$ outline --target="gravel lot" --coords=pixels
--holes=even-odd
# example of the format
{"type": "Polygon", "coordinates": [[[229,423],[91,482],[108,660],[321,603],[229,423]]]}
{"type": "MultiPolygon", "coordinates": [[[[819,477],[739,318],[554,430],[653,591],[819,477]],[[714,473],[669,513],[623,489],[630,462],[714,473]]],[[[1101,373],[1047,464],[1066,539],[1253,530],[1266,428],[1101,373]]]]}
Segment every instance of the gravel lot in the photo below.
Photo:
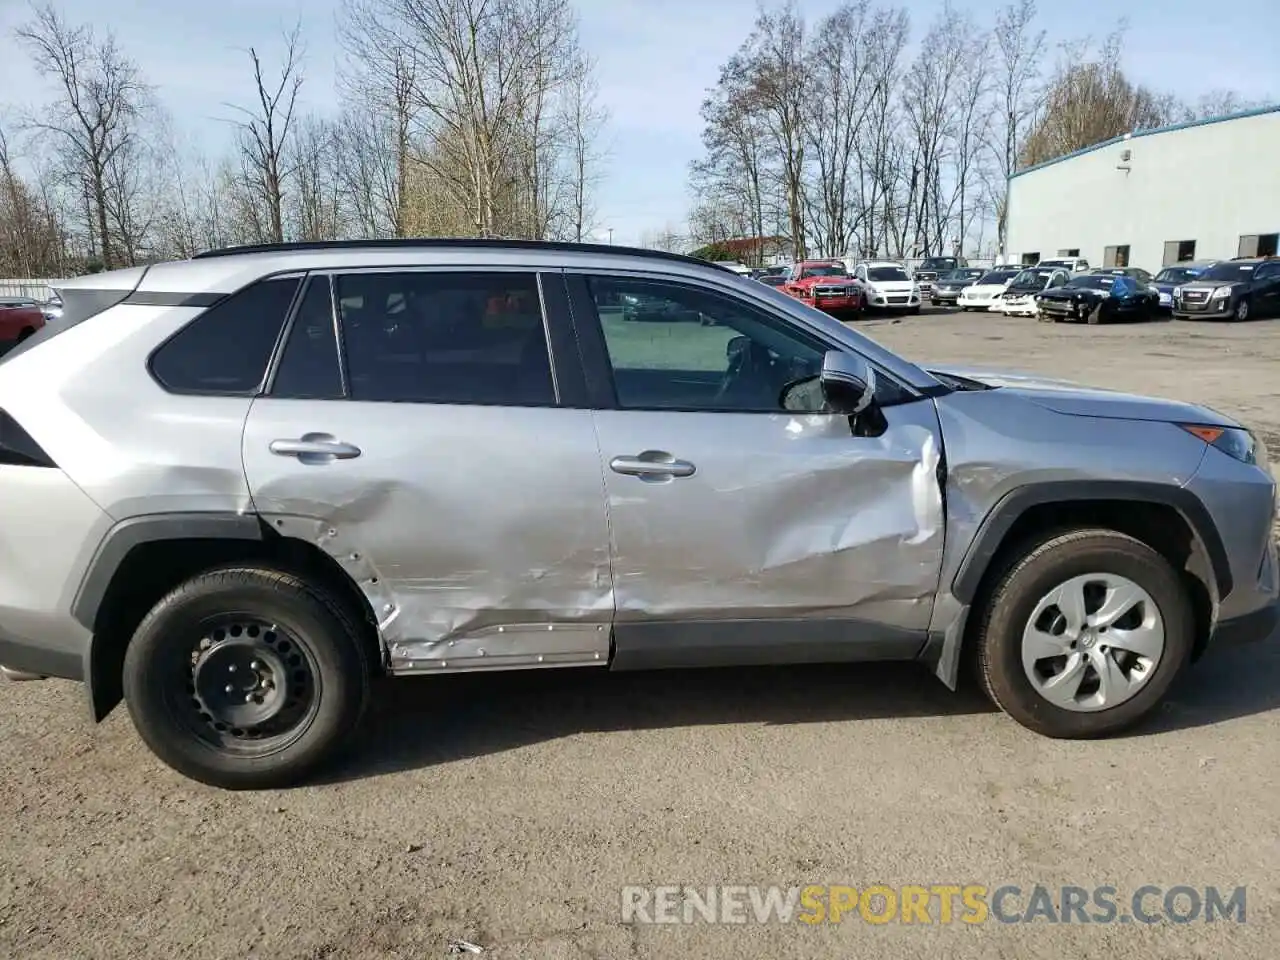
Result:
{"type": "MultiPolygon", "coordinates": [[[[78,686],[60,682],[0,685],[0,956],[30,958],[423,958],[446,956],[450,937],[479,943],[494,958],[1013,957],[1275,957],[1280,946],[1280,778],[1280,647],[1270,645],[1208,659],[1192,672],[1156,721],[1129,737],[1091,744],[1038,739],[992,711],[972,690],[955,696],[917,668],[893,666],[618,675],[575,673],[396,681],[382,689],[359,755],[325,784],[278,793],[224,794],[183,780],[149,757],[121,709],[97,729],[89,726],[78,686]],[[626,926],[619,921],[619,889],[628,884],[872,884],[1116,885],[1124,896],[1142,885],[1249,886],[1247,923],[870,926],[854,918],[838,925],[626,926]]],[[[898,321],[873,318],[859,327],[915,359],[1001,365],[1215,405],[1257,427],[1280,454],[1280,323],[1216,326],[1161,324],[1092,328],[936,312],[898,321]]]]}

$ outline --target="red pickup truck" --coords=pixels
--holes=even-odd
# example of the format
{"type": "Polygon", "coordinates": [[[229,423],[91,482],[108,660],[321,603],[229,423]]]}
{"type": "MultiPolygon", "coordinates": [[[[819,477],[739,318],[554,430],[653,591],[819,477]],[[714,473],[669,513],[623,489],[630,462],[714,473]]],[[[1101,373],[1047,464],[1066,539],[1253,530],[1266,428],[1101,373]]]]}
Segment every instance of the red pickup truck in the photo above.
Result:
{"type": "Polygon", "coordinates": [[[785,293],[840,319],[848,319],[860,314],[865,309],[865,295],[860,283],[849,275],[844,264],[840,261],[808,260],[795,263],[781,289],[785,293]]]}
{"type": "Polygon", "coordinates": [[[6,350],[30,336],[45,325],[45,315],[42,309],[34,300],[9,298],[0,300],[0,351],[6,350]]]}

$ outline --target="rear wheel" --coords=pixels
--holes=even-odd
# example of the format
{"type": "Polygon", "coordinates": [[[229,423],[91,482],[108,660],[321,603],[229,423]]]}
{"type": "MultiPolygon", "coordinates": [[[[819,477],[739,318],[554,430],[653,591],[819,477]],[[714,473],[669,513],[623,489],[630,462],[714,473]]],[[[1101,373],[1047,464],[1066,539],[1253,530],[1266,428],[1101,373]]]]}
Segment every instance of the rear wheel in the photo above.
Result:
{"type": "Polygon", "coordinates": [[[140,624],[126,653],[123,675],[125,699],[140,736],[162,761],[186,776],[211,785],[233,789],[281,787],[298,783],[330,759],[358,725],[368,696],[370,668],[352,615],[340,600],[293,574],[261,567],[231,567],[210,571],[192,578],[161,599],[140,624]]]}
{"type": "Polygon", "coordinates": [[[1193,615],[1187,594],[1176,572],[1162,556],[1138,540],[1108,529],[1088,529],[1061,534],[1028,550],[1005,567],[984,610],[975,635],[980,680],[991,699],[1018,722],[1039,733],[1056,738],[1089,738],[1113,734],[1140,720],[1156,707],[1189,659],[1193,644],[1193,615]]]}

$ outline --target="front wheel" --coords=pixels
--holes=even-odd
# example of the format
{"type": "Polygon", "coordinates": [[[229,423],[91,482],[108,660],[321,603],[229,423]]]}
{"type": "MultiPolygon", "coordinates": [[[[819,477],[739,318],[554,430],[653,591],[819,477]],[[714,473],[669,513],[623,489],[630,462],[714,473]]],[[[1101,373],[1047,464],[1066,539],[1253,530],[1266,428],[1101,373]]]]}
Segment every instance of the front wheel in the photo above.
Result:
{"type": "Polygon", "coordinates": [[[1231,318],[1237,321],[1244,321],[1248,319],[1250,315],[1250,305],[1247,298],[1242,298],[1239,302],[1231,318]]]}
{"type": "Polygon", "coordinates": [[[975,631],[979,677],[990,698],[1016,721],[1034,731],[1054,738],[1087,738],[1111,735],[1132,725],[1155,709],[1190,658],[1194,638],[1192,609],[1185,588],[1169,562],[1143,542],[1109,529],[1084,529],[1052,537],[1012,560],[997,582],[975,631]]]}
{"type": "Polygon", "coordinates": [[[290,786],[304,779],[332,757],[357,726],[369,696],[370,672],[355,620],[344,604],[325,590],[290,573],[262,567],[238,566],[212,570],[192,578],[162,598],[141,622],[126,652],[123,674],[124,698],[140,736],[162,761],[184,775],[210,785],[232,789],[255,789],[290,786]]]}

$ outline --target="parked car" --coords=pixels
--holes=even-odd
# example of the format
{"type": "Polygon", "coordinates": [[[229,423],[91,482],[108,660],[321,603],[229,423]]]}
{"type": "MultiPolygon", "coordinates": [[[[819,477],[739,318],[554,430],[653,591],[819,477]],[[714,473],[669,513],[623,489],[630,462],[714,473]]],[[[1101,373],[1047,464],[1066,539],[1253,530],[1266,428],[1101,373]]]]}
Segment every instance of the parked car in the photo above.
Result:
{"type": "Polygon", "coordinates": [[[985,272],[975,284],[970,285],[962,290],[957,300],[958,306],[963,310],[992,310],[998,305],[1000,298],[1011,282],[1022,271],[1002,267],[985,272]]]}
{"type": "Polygon", "coordinates": [[[829,314],[844,318],[850,318],[861,313],[865,307],[866,299],[863,288],[849,275],[843,262],[836,260],[805,260],[793,265],[785,284],[781,288],[784,292],[829,314]]]}
{"type": "Polygon", "coordinates": [[[947,257],[933,257],[925,258],[915,269],[912,276],[919,288],[922,296],[927,297],[931,295],[939,276],[967,266],[967,260],[952,256],[947,257]]]}
{"type": "Polygon", "coordinates": [[[1158,290],[1160,308],[1168,313],[1173,309],[1173,292],[1176,287],[1195,280],[1218,261],[1187,261],[1165,267],[1154,277],[1152,284],[1158,290]]]}
{"type": "Polygon", "coordinates": [[[1064,286],[1072,277],[1064,268],[1042,267],[1032,267],[1019,272],[1009,284],[991,309],[1010,316],[1023,316],[1034,317],[1038,315],[1037,294],[1048,289],[1054,289],[1064,286]]]}
{"type": "Polygon", "coordinates": [[[1096,268],[1089,273],[1093,275],[1127,276],[1141,286],[1154,288],[1154,276],[1144,269],[1135,267],[1117,267],[1107,268],[1096,268]]]}
{"type": "Polygon", "coordinates": [[[44,327],[46,320],[45,313],[35,300],[27,298],[0,298],[0,350],[6,350],[28,338],[44,327]]]}
{"type": "Polygon", "coordinates": [[[622,319],[629,322],[701,322],[702,318],[699,313],[660,295],[648,295],[636,293],[625,293],[621,295],[622,319]]]}
{"type": "Polygon", "coordinates": [[[1084,321],[1090,324],[1126,321],[1154,320],[1158,314],[1158,294],[1153,288],[1120,271],[1104,271],[1076,276],[1060,287],[1040,293],[1036,297],[1040,319],[1048,322],[1065,321],[1084,321]]]}
{"type": "Polygon", "coordinates": [[[1088,260],[1082,257],[1056,257],[1039,261],[1035,266],[1059,268],[1065,269],[1072,274],[1087,272],[1091,269],[1088,260]]]}
{"type": "Polygon", "coordinates": [[[1178,319],[1223,319],[1243,321],[1253,318],[1280,317],[1280,258],[1252,258],[1222,261],[1207,269],[1197,279],[1173,289],[1173,318],[1178,319]]]}
{"type": "Polygon", "coordinates": [[[61,318],[63,307],[61,300],[55,291],[47,300],[38,303],[44,315],[47,322],[54,321],[61,318]]]}
{"type": "Polygon", "coordinates": [[[763,273],[755,278],[760,282],[772,287],[783,287],[788,281],[788,277],[786,274],[772,273],[763,273]]]}
{"type": "Polygon", "coordinates": [[[751,269],[744,264],[738,261],[715,261],[714,263],[718,266],[740,275],[747,276],[751,275],[751,269]]]}
{"type": "Polygon", "coordinates": [[[958,301],[961,291],[977,282],[987,271],[981,268],[969,268],[965,267],[941,275],[931,291],[930,300],[933,307],[949,303],[953,305],[958,301]]]}
{"type": "Polygon", "coordinates": [[[1232,643],[1268,637],[1277,624],[1276,488],[1263,446],[1235,420],[1203,407],[990,372],[918,367],[797,299],[691,258],[614,246],[479,240],[264,245],[64,280],[65,316],[0,359],[0,661],[10,679],[50,676],[83,681],[92,717],[100,721],[123,699],[145,745],[183,775],[231,789],[282,786],[306,779],[356,733],[376,677],[560,667],[613,669],[896,659],[919,661],[951,687],[970,658],[985,692],[1014,719],[1045,736],[1089,738],[1118,732],[1153,712],[1191,661],[1232,643]],[[625,327],[599,309],[629,296],[665,297],[717,320],[714,332],[670,318],[661,329],[625,327]]]}
{"type": "Polygon", "coordinates": [[[864,261],[857,264],[853,276],[864,285],[867,306],[880,309],[905,310],[911,313],[919,313],[921,308],[921,292],[903,264],[895,261],[864,261]]]}

